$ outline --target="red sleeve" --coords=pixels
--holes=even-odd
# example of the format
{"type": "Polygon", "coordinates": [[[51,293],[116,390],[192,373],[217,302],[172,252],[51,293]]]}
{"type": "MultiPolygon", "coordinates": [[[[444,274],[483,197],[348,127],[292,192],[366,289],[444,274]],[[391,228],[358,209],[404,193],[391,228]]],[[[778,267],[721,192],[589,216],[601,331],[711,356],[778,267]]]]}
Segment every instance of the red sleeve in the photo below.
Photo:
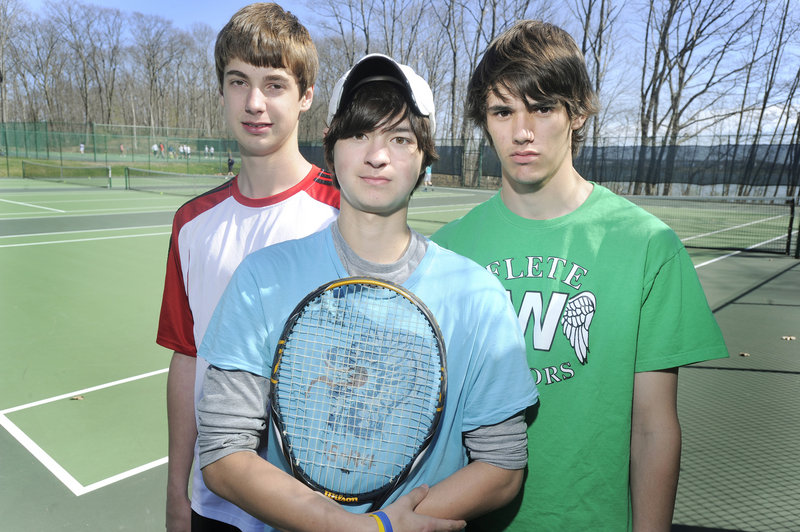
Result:
{"type": "Polygon", "coordinates": [[[197,352],[193,330],[194,322],[187,295],[184,282],[178,245],[178,235],[179,229],[178,218],[176,214],[171,236],[167,260],[165,280],[160,317],[156,342],[163,347],[191,356],[196,356],[197,352]]]}
{"type": "Polygon", "coordinates": [[[319,201],[337,209],[340,209],[340,192],[333,184],[332,177],[326,172],[314,166],[317,173],[313,180],[313,184],[309,187],[308,192],[310,196],[319,201]]]}

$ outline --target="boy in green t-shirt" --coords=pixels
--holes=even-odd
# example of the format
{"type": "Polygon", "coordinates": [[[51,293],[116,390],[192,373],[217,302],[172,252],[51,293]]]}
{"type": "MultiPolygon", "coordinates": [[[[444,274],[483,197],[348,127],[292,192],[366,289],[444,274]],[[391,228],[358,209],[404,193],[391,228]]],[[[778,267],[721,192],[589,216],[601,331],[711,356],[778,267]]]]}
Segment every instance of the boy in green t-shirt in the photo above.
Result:
{"type": "Polygon", "coordinates": [[[580,176],[571,163],[584,137],[586,120],[596,112],[595,100],[582,54],[566,31],[544,22],[521,21],[494,40],[473,74],[468,89],[467,113],[482,128],[502,163],[502,188],[496,196],[434,234],[433,240],[480,263],[497,276],[508,290],[525,333],[529,365],[541,393],[540,406],[528,429],[529,469],[523,490],[512,504],[470,525],[469,530],[610,530],[670,530],[678,478],[681,438],[676,406],[678,366],[728,355],[689,256],[674,232],[654,217],[605,188],[580,176]]]}

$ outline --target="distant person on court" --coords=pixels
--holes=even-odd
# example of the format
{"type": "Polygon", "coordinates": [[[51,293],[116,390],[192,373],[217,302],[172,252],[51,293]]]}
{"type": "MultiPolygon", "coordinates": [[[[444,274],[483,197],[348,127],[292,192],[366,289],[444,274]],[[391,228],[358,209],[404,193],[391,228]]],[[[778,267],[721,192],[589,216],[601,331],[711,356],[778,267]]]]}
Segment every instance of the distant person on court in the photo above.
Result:
{"type": "Polygon", "coordinates": [[[195,403],[207,363],[196,355],[212,313],[235,268],[249,252],[283,241],[305,236],[326,227],[338,215],[339,195],[329,175],[303,158],[298,149],[298,120],[311,106],[318,67],[317,51],[308,33],[295,16],[275,4],[257,3],[241,8],[218,34],[215,49],[216,68],[225,122],[240,147],[241,161],[239,174],[212,191],[189,201],[177,211],[173,223],[157,342],[173,351],[167,386],[169,449],[167,500],[167,530],[240,530],[246,532],[263,530],[263,524],[234,505],[216,496],[205,487],[203,476],[196,459],[193,477],[191,505],[187,493],[196,440],[195,403]],[[272,43],[269,49],[259,43],[272,43]]]}
{"type": "Polygon", "coordinates": [[[234,160],[231,154],[230,155],[229,153],[227,162],[228,170],[228,174],[231,175],[233,174],[234,160]]]}
{"type": "Polygon", "coordinates": [[[427,190],[430,185],[432,189],[432,169],[430,165],[429,165],[425,167],[424,187],[424,191],[428,191],[427,190]]]}
{"type": "Polygon", "coordinates": [[[541,405],[529,429],[530,466],[522,492],[512,504],[470,525],[469,530],[576,531],[670,530],[679,471],[681,435],[676,406],[678,366],[728,356],[722,336],[708,305],[691,260],[676,234],[654,216],[578,173],[572,163],[584,138],[587,120],[596,112],[595,97],[581,52],[566,31],[547,23],[527,20],[519,22],[492,41],[469,81],[466,107],[469,117],[480,126],[500,159],[502,187],[494,197],[439,230],[432,238],[439,244],[471,258],[497,276],[508,291],[525,334],[529,367],[541,391],[541,405]]]}
{"type": "Polygon", "coordinates": [[[268,462],[255,453],[267,429],[267,408],[273,352],[288,315],[305,295],[326,282],[349,276],[376,277],[400,284],[420,298],[433,314],[442,331],[447,355],[447,390],[442,421],[422,465],[393,493],[384,509],[393,530],[460,530],[465,520],[506,503],[518,492],[527,459],[524,410],[536,402],[537,392],[525,363],[525,348],[514,312],[498,280],[472,261],[441,248],[408,227],[407,218],[410,196],[422,184],[423,168],[437,157],[434,144],[435,118],[433,96],[427,83],[411,69],[383,55],[373,54],[360,59],[335,85],[328,115],[329,128],[323,142],[326,163],[341,191],[341,216],[327,228],[308,237],[279,244],[251,254],[236,271],[215,312],[199,352],[211,363],[198,407],[200,460],[208,486],[277,528],[289,530],[375,531],[379,528],[363,507],[352,512],[307,487],[285,471],[289,469],[270,434],[268,462]]]}

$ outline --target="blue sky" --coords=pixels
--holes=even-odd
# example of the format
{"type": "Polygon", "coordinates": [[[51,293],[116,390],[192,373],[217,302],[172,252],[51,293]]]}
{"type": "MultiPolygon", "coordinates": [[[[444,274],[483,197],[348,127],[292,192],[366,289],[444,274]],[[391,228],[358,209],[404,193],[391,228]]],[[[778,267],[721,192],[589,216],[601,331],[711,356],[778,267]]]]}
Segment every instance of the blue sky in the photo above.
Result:
{"type": "MultiPolygon", "coordinates": [[[[211,26],[214,31],[219,31],[232,15],[241,7],[252,2],[245,0],[94,0],[81,0],[85,4],[116,8],[125,13],[138,12],[157,15],[172,21],[174,26],[184,29],[189,29],[194,22],[202,22],[211,26]]],[[[304,7],[296,0],[279,2],[278,3],[288,10],[294,13],[304,25],[311,26],[317,16],[308,9],[304,7]]],[[[45,2],[44,0],[21,0],[33,13],[41,13],[45,2]]]]}

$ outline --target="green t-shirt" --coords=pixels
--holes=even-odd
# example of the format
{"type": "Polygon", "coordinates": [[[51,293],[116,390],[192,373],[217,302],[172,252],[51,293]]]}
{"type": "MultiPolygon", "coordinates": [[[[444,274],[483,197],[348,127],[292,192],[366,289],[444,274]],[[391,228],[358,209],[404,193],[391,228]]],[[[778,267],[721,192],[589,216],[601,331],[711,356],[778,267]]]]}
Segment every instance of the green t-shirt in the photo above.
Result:
{"type": "Polygon", "coordinates": [[[529,220],[516,215],[504,205],[499,194],[441,229],[431,238],[443,246],[475,260],[497,276],[508,291],[524,331],[529,365],[540,392],[540,405],[529,431],[529,466],[523,490],[512,504],[472,525],[485,524],[485,530],[500,530],[529,531],[605,530],[617,532],[631,529],[629,483],[631,411],[634,373],[676,367],[700,361],[728,356],[720,331],[709,308],[691,260],[675,233],[652,215],[596,183],[591,194],[578,210],[551,220],[529,220]]]}

